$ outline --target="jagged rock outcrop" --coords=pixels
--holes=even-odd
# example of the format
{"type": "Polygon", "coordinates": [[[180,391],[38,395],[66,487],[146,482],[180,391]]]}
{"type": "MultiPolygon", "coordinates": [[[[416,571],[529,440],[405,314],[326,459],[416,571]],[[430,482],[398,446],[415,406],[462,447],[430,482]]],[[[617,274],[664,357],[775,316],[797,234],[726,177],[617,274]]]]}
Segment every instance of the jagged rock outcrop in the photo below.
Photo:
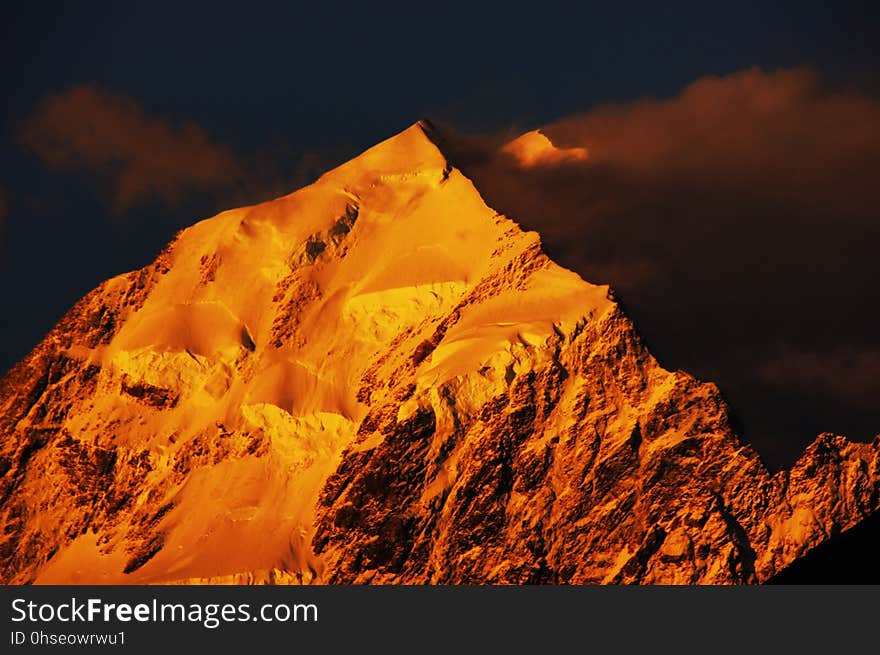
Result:
{"type": "Polygon", "coordinates": [[[880,505],[880,437],[868,445],[821,434],[791,470],[772,474],[732,430],[727,408],[716,386],[659,366],[609,292],[558,267],[541,252],[539,238],[487,207],[469,180],[453,167],[420,123],[321,178],[317,183],[276,201],[220,214],[182,232],[150,267],[109,280],[78,303],[36,349],[0,382],[0,580],[13,583],[287,582],[374,583],[749,583],[764,581],[818,544],[874,513],[880,505]]]}

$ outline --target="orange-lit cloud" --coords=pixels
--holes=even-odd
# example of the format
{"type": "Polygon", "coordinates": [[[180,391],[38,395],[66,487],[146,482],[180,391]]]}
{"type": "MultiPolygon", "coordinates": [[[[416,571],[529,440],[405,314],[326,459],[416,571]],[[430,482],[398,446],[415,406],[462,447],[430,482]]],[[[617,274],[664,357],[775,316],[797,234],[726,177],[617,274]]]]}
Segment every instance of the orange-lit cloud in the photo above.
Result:
{"type": "Polygon", "coordinates": [[[880,412],[869,398],[876,393],[873,377],[846,371],[866,371],[880,347],[875,329],[880,313],[876,282],[880,277],[880,212],[876,190],[880,158],[880,101],[855,91],[826,89],[812,70],[800,69],[768,73],[757,70],[696,80],[675,97],[604,106],[540,128],[558,149],[583,148],[589,156],[525,166],[504,138],[447,136],[455,162],[471,177],[492,206],[542,234],[546,250],[559,261],[594,283],[611,283],[662,363],[717,380],[744,418],[749,437],[784,456],[794,453],[820,429],[837,430],[860,438],[880,431],[880,412]],[[782,370],[777,362],[780,353],[808,353],[782,370]],[[806,402],[803,378],[820,394],[806,402]],[[842,344],[855,354],[841,359],[842,344]]]}
{"type": "Polygon", "coordinates": [[[203,127],[191,121],[177,121],[148,113],[134,98],[93,85],[76,85],[62,92],[44,97],[18,133],[20,143],[51,169],[87,174],[96,179],[113,212],[119,216],[136,206],[152,202],[173,208],[193,194],[210,199],[214,204],[205,211],[225,209],[235,205],[252,204],[283,195],[313,181],[323,172],[344,161],[353,154],[349,146],[327,147],[297,152],[282,143],[243,156],[211,138],[203,127]]]}
{"type": "Polygon", "coordinates": [[[533,130],[513,140],[502,147],[502,151],[514,157],[518,164],[524,167],[531,167],[543,165],[557,165],[569,162],[586,160],[588,156],[587,148],[579,147],[561,148],[557,146],[540,130],[533,130]]]}
{"type": "MultiPolygon", "coordinates": [[[[815,73],[809,69],[787,70],[769,74],[755,69],[729,76],[701,78],[687,87],[678,97],[667,100],[647,100],[627,105],[602,107],[586,114],[566,118],[545,129],[551,139],[563,145],[578,145],[589,149],[594,167],[608,165],[663,181],[687,180],[720,190],[742,189],[746,184],[765,196],[811,206],[818,200],[835,204],[841,201],[840,177],[846,175],[848,185],[867,182],[852,177],[866,161],[876,162],[880,146],[880,131],[866,129],[880,114],[880,104],[874,99],[851,93],[834,93],[823,90],[815,73]],[[807,194],[798,193],[808,184],[807,194]]],[[[868,200],[864,187],[859,194],[848,199],[847,205],[868,200]]]]}
{"type": "Polygon", "coordinates": [[[164,118],[148,115],[140,104],[128,97],[91,85],[80,85],[44,98],[19,133],[21,143],[52,169],[74,171],[87,171],[97,175],[106,186],[113,211],[119,215],[136,205],[155,200],[168,205],[177,204],[189,192],[212,191],[240,177],[240,164],[227,148],[211,141],[204,129],[192,122],[172,123],[164,118]]]}

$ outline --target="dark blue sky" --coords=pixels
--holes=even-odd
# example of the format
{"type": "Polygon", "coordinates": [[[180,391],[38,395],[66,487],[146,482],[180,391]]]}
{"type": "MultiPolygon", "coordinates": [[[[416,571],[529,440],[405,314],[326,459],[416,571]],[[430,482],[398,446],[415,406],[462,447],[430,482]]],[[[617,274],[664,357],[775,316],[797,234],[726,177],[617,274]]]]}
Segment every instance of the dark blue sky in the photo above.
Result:
{"type": "Polygon", "coordinates": [[[607,101],[672,95],[695,78],[758,66],[767,69],[803,65],[817,67],[828,79],[874,89],[878,24],[862,3],[534,3],[408,3],[393,7],[372,3],[203,3],[155,2],[32,3],[7,13],[0,28],[3,101],[0,117],[0,190],[5,191],[8,208],[0,254],[0,369],[5,369],[26,353],[76,299],[107,277],[145,265],[177,229],[222,209],[212,197],[191,198],[179,206],[143,205],[116,217],[84,176],[49,170],[20,146],[16,135],[41,98],[75,84],[90,83],[137,100],[147,114],[200,123],[214,140],[241,154],[284,145],[292,154],[324,148],[352,154],[427,115],[469,130],[526,129],[607,101]]]}

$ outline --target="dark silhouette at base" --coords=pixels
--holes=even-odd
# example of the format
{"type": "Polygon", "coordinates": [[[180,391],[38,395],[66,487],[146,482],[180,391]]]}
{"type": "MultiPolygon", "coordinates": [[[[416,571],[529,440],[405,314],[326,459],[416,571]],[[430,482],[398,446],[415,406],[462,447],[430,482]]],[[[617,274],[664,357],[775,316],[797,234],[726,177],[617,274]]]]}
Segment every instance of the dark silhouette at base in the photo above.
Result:
{"type": "Polygon", "coordinates": [[[766,584],[880,584],[880,513],[877,513],[850,529],[823,543],[767,581],[766,584]]]}

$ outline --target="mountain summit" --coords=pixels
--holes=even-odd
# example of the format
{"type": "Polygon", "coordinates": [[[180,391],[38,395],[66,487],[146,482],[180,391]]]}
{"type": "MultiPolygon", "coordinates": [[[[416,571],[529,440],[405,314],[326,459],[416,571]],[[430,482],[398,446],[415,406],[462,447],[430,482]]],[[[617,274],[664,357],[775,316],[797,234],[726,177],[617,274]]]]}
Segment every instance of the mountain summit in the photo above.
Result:
{"type": "Polygon", "coordinates": [[[791,470],[772,474],[732,430],[727,408],[716,386],[659,366],[605,286],[593,286],[545,257],[538,236],[487,207],[473,183],[447,161],[429,124],[420,122],[292,194],[260,205],[227,211],[182,231],[149,267],[108,280],[77,303],[37,347],[0,382],[0,580],[7,583],[323,582],[328,583],[749,583],[765,581],[820,543],[875,512],[880,504],[880,438],[863,445],[827,433],[817,438],[791,470]]]}

